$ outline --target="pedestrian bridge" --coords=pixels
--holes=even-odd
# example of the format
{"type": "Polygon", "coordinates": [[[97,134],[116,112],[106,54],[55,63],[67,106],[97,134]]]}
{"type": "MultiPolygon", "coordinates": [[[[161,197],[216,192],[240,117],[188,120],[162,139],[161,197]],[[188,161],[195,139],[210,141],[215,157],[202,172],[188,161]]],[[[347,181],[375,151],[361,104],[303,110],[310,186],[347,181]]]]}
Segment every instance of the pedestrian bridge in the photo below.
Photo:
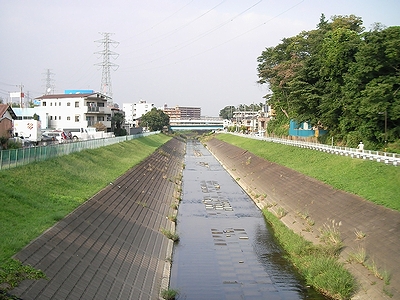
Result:
{"type": "Polygon", "coordinates": [[[199,119],[177,120],[170,120],[170,128],[175,131],[180,130],[222,130],[224,127],[224,120],[217,118],[206,118],[204,119],[199,119]]]}

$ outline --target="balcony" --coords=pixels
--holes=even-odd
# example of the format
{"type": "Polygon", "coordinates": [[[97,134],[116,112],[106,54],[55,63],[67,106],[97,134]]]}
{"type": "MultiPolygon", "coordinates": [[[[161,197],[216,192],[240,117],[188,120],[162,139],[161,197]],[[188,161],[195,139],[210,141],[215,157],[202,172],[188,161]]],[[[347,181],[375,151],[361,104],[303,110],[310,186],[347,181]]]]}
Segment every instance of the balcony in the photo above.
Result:
{"type": "Polygon", "coordinates": [[[87,112],[90,113],[99,113],[104,114],[105,109],[104,107],[92,106],[88,106],[87,108],[87,112]]]}

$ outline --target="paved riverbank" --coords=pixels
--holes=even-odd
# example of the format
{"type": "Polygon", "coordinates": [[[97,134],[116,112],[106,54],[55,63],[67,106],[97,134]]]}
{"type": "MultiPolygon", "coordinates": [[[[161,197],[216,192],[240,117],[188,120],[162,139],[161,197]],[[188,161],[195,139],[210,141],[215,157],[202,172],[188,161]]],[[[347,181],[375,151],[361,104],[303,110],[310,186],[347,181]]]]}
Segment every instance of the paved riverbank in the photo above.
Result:
{"type": "Polygon", "coordinates": [[[344,245],[341,256],[344,263],[355,276],[360,284],[358,292],[353,299],[400,299],[400,213],[395,211],[378,206],[361,198],[332,188],[323,183],[282,166],[264,160],[247,151],[216,139],[207,141],[207,146],[223,165],[226,169],[251,196],[260,208],[271,206],[272,210],[284,209],[288,214],[281,220],[291,229],[314,242],[318,242],[319,229],[325,224],[332,225],[333,221],[339,228],[344,245]],[[368,263],[377,267],[380,272],[387,272],[391,275],[390,284],[386,285],[363,266],[356,263],[348,263],[349,257],[364,248],[368,257],[368,263]],[[315,223],[311,228],[300,215],[307,214],[315,223]],[[365,233],[366,237],[360,240],[356,239],[355,230],[365,233]]]}
{"type": "Polygon", "coordinates": [[[180,175],[183,165],[185,143],[173,138],[149,157],[112,183],[39,237],[16,255],[17,259],[36,268],[43,270],[48,277],[48,280],[26,280],[10,293],[25,300],[36,299],[159,299],[160,288],[168,288],[170,261],[173,243],[160,232],[160,228],[174,231],[174,224],[166,217],[177,212],[170,205],[176,201],[180,175]]]}

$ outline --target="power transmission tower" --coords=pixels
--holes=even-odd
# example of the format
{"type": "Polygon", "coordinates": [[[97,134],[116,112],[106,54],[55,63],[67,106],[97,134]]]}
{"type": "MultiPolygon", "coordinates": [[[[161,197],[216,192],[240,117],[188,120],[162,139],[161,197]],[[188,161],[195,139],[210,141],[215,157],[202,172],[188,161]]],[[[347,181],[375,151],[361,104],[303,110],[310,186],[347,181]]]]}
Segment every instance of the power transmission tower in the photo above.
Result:
{"type": "Polygon", "coordinates": [[[55,74],[53,73],[52,73],[50,69],[47,69],[46,73],[43,73],[43,75],[46,75],[46,80],[45,78],[46,83],[45,88],[45,95],[54,94],[54,80],[50,77],[55,74]]]}
{"type": "Polygon", "coordinates": [[[94,41],[97,43],[101,43],[103,46],[103,50],[95,53],[97,54],[101,54],[104,60],[100,63],[94,65],[102,66],[102,75],[101,86],[100,90],[104,95],[108,96],[112,102],[112,91],[110,71],[112,68],[114,71],[118,69],[118,65],[110,62],[110,58],[116,59],[120,55],[110,50],[110,45],[114,45],[114,47],[117,47],[119,43],[110,39],[111,33],[102,32],[104,33],[100,33],[104,38],[100,40],[94,41]]]}

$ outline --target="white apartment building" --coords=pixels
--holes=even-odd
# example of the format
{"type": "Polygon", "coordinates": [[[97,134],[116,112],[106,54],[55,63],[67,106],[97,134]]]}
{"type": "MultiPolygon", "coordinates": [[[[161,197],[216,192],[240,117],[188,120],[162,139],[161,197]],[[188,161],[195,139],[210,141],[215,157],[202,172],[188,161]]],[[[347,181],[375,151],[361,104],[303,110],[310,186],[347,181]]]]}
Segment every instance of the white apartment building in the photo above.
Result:
{"type": "Polygon", "coordinates": [[[125,123],[129,124],[129,127],[135,127],[139,124],[137,124],[137,120],[139,119],[145,114],[155,107],[153,103],[148,103],[144,100],[141,100],[137,103],[123,103],[122,106],[122,110],[124,111],[125,115],[125,123]]]}
{"type": "Polygon", "coordinates": [[[111,130],[112,107],[107,107],[107,101],[110,100],[108,96],[95,92],[90,93],[60,94],[44,95],[35,99],[41,102],[38,108],[41,118],[47,126],[41,129],[61,129],[84,128],[93,127],[97,122],[101,122],[107,127],[107,131],[111,130]]]}

